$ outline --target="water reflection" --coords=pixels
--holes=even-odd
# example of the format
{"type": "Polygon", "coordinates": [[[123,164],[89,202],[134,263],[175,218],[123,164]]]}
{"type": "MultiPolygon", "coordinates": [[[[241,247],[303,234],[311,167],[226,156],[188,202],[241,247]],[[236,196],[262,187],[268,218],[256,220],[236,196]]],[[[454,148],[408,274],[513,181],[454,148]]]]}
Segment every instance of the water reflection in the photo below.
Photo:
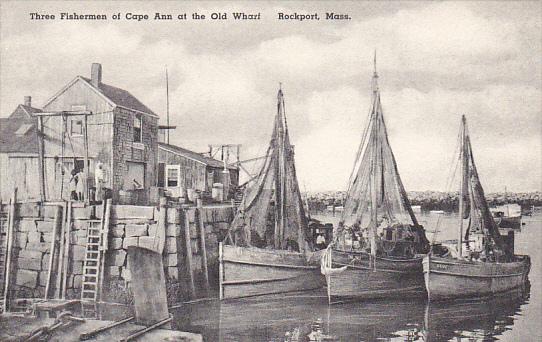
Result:
{"type": "Polygon", "coordinates": [[[270,297],[224,303],[216,301],[189,305],[175,312],[176,318],[175,328],[202,333],[206,341],[287,341],[291,342],[324,341],[491,341],[513,326],[515,316],[520,314],[522,305],[526,303],[529,296],[528,288],[501,295],[493,299],[434,303],[407,301],[352,302],[329,306],[322,295],[318,292],[310,296],[270,297]]]}

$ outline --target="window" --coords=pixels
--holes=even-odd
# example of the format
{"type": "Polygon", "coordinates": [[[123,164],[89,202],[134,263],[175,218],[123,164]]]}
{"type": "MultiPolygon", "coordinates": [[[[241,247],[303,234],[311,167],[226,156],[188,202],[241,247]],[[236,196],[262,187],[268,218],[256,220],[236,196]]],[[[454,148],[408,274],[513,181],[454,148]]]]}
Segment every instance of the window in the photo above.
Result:
{"type": "Polygon", "coordinates": [[[167,165],[166,168],[166,187],[178,187],[180,184],[180,165],[167,165]]]}
{"type": "Polygon", "coordinates": [[[70,122],[70,135],[83,135],[83,123],[81,119],[72,119],[70,122]]]}
{"type": "Polygon", "coordinates": [[[136,115],[134,116],[133,129],[133,142],[140,143],[142,142],[142,118],[140,115],[136,115]]]}

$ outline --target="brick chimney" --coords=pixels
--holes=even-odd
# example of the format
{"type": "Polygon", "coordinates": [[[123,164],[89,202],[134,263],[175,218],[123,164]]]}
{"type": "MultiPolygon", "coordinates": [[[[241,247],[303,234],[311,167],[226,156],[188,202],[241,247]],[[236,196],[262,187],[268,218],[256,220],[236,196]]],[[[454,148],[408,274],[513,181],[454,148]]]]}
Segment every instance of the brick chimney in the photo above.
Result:
{"type": "Polygon", "coordinates": [[[99,87],[102,81],[102,67],[100,63],[94,63],[92,64],[91,73],[91,84],[95,86],[95,87],[99,87]]]}
{"type": "Polygon", "coordinates": [[[24,105],[30,107],[31,107],[31,96],[24,96],[24,105]]]}

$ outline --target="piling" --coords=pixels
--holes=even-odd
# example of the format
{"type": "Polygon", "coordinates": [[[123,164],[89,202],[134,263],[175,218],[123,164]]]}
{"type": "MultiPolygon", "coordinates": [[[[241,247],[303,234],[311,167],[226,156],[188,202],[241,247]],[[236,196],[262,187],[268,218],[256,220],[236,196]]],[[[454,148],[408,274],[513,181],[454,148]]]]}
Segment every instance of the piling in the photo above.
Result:
{"type": "Polygon", "coordinates": [[[196,221],[197,229],[197,233],[199,236],[199,244],[200,250],[202,254],[202,268],[204,279],[204,285],[206,293],[208,297],[210,288],[209,283],[208,262],[207,261],[205,228],[204,226],[202,200],[198,198],[197,203],[197,210],[196,214],[197,222],[196,221]]]}
{"type": "Polygon", "coordinates": [[[188,211],[187,209],[183,210],[184,218],[184,236],[186,257],[185,261],[187,272],[189,284],[190,294],[190,299],[195,299],[196,295],[194,276],[192,264],[192,255],[191,240],[189,220],[188,211]]]}

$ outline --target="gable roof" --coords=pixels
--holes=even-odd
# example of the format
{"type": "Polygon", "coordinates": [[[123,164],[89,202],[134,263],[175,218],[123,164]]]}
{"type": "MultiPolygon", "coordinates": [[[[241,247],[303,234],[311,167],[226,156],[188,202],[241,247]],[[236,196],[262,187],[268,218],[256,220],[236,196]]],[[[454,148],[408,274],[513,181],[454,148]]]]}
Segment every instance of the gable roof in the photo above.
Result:
{"type": "Polygon", "coordinates": [[[98,88],[91,83],[91,79],[81,76],[77,76],[48,100],[43,107],[46,107],[79,80],[89,87],[102,97],[113,106],[117,106],[152,116],[158,118],[158,115],[151,110],[130,93],[128,91],[102,83],[101,82],[98,88]]]}
{"type": "Polygon", "coordinates": [[[10,117],[8,118],[0,118],[0,153],[12,153],[16,152],[21,153],[38,153],[38,145],[35,122],[31,119],[25,119],[18,117],[10,117]],[[24,129],[20,129],[24,126],[24,129]]]}
{"type": "Polygon", "coordinates": [[[91,82],[91,80],[85,77],[79,76],[82,79],[89,85],[95,89],[99,91],[106,97],[116,105],[122,107],[144,113],[149,114],[153,116],[158,116],[156,114],[141,102],[129,92],[120,88],[119,88],[102,83],[99,84],[99,87],[95,87],[91,82]]]}
{"type": "Polygon", "coordinates": [[[25,119],[29,119],[33,117],[33,114],[37,113],[42,112],[42,110],[37,108],[32,107],[21,104],[19,104],[14,111],[10,114],[9,118],[25,119]]]}
{"type": "MultiPolygon", "coordinates": [[[[158,144],[159,148],[167,151],[199,162],[211,167],[219,168],[223,168],[224,166],[223,162],[212,158],[206,157],[201,154],[178,146],[159,142],[158,144]]],[[[237,168],[231,165],[228,165],[228,169],[237,170],[237,168]]]]}

